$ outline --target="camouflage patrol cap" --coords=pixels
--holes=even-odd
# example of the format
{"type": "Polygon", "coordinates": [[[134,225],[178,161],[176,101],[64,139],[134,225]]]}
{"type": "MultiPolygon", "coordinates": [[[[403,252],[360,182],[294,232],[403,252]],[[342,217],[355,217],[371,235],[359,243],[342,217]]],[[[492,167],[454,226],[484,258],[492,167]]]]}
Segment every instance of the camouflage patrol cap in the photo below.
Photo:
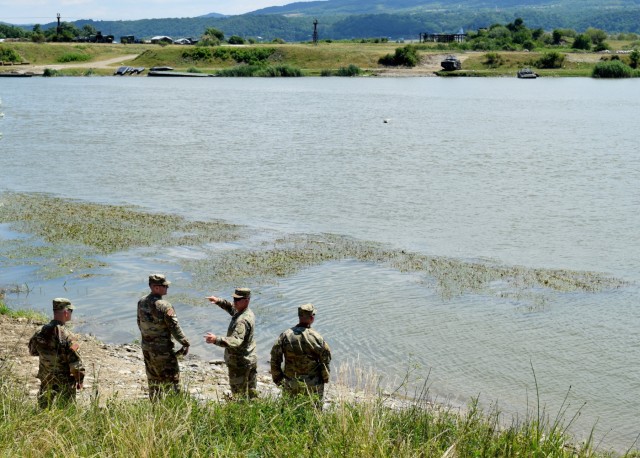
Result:
{"type": "Polygon", "coordinates": [[[157,285],[168,286],[171,284],[170,283],[163,274],[151,274],[149,277],[149,284],[152,285],[157,285]]]}
{"type": "Polygon", "coordinates": [[[315,316],[316,312],[316,309],[313,304],[309,303],[308,304],[304,304],[298,307],[298,315],[301,316],[315,316]]]}
{"type": "Polygon", "coordinates": [[[67,309],[72,310],[75,308],[69,299],[65,298],[56,298],[54,299],[53,300],[53,309],[54,311],[67,309]]]}
{"type": "Polygon", "coordinates": [[[250,298],[251,296],[251,290],[248,288],[236,288],[234,294],[233,293],[233,298],[239,299],[246,298],[250,298]]]}

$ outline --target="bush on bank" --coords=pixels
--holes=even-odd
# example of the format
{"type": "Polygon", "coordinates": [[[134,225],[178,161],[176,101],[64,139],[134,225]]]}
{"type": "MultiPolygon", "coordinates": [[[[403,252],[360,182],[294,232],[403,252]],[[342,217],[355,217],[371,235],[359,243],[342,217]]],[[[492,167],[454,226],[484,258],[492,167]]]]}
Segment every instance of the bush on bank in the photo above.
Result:
{"type": "Polygon", "coordinates": [[[636,71],[626,64],[619,60],[611,60],[609,61],[602,61],[597,63],[593,70],[592,76],[595,78],[630,78],[638,75],[636,71]]]}

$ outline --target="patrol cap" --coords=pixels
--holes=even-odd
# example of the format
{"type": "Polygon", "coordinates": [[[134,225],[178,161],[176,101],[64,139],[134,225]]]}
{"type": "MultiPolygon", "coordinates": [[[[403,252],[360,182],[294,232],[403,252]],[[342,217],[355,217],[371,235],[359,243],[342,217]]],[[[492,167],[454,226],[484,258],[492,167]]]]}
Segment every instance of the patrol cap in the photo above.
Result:
{"type": "Polygon", "coordinates": [[[315,316],[316,312],[316,309],[313,304],[309,303],[308,304],[304,304],[298,307],[298,315],[301,316],[305,316],[309,317],[311,316],[315,316]]]}
{"type": "Polygon", "coordinates": [[[233,298],[239,299],[246,298],[250,298],[251,296],[251,290],[248,288],[236,288],[233,295],[232,294],[233,298]]]}
{"type": "Polygon", "coordinates": [[[75,308],[69,299],[65,298],[56,298],[54,299],[53,300],[53,309],[54,311],[67,309],[72,310],[75,308]]]}
{"type": "Polygon", "coordinates": [[[170,283],[163,274],[152,274],[150,275],[149,276],[149,284],[152,285],[157,285],[168,286],[171,284],[170,283]]]}

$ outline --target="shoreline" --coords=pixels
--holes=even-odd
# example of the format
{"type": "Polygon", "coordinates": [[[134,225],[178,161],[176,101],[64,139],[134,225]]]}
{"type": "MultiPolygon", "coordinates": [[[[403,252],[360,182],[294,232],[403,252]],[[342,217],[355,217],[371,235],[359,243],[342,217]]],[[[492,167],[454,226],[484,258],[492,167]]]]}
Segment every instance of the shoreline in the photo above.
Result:
{"type": "MultiPolygon", "coordinates": [[[[82,405],[87,405],[96,397],[101,405],[110,399],[133,401],[148,399],[148,388],[141,346],[135,343],[115,344],[104,343],[90,335],[74,333],[80,345],[80,352],[86,372],[83,390],[77,392],[77,402],[82,405]]],[[[0,326],[3,330],[5,338],[0,341],[0,377],[8,374],[11,379],[21,384],[35,404],[40,382],[36,377],[38,370],[38,357],[31,356],[28,351],[28,341],[35,331],[43,322],[22,318],[15,318],[0,314],[0,326]]],[[[231,393],[225,361],[217,359],[206,360],[197,355],[190,354],[179,359],[182,389],[198,401],[226,401],[231,393]]],[[[325,388],[325,405],[344,400],[358,402],[381,394],[348,387],[342,383],[334,381],[340,370],[332,367],[332,380],[325,388]]],[[[260,397],[278,398],[281,390],[274,384],[268,371],[258,369],[257,386],[260,397]]],[[[390,408],[400,408],[414,404],[411,400],[385,394],[389,398],[390,408]]]]}

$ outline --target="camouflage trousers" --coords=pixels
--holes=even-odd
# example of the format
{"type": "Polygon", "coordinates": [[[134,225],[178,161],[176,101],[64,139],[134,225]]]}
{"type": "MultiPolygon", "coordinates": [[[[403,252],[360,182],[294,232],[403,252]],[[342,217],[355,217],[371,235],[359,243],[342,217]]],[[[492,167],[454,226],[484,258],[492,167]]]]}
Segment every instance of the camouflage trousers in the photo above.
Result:
{"type": "Polygon", "coordinates": [[[149,389],[149,399],[154,400],[161,396],[180,392],[179,381],[179,367],[177,358],[173,351],[155,352],[143,350],[144,359],[149,389]]]}
{"type": "Polygon", "coordinates": [[[252,399],[258,397],[257,386],[257,364],[243,365],[231,365],[227,364],[229,375],[229,381],[233,398],[247,398],[252,399]]]}
{"type": "Polygon", "coordinates": [[[76,384],[75,380],[66,381],[62,380],[54,379],[45,380],[47,379],[41,381],[41,383],[38,395],[38,405],[42,408],[47,408],[55,404],[62,405],[76,401],[76,384]]]}
{"type": "Polygon", "coordinates": [[[281,386],[284,396],[293,398],[300,396],[308,396],[312,397],[316,407],[321,408],[324,395],[324,385],[325,385],[320,376],[300,376],[302,377],[291,378],[287,378],[282,381],[281,386]]]}

